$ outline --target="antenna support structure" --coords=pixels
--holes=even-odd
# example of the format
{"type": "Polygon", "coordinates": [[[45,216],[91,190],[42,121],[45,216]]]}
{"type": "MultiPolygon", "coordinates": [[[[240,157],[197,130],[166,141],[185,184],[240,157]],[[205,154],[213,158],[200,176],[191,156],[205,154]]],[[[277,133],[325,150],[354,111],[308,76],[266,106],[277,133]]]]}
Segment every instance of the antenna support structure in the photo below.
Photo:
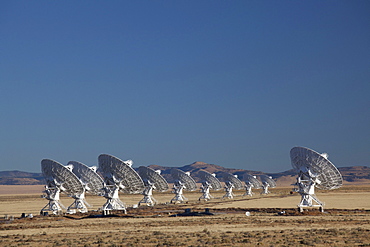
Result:
{"type": "Polygon", "coordinates": [[[192,177],[191,177],[189,172],[185,172],[181,170],[175,168],[171,170],[171,175],[175,182],[173,186],[172,191],[175,195],[170,201],[170,203],[181,203],[188,200],[184,195],[183,197],[183,190],[192,191],[196,190],[198,188],[197,187],[196,183],[192,177]]]}
{"type": "Polygon", "coordinates": [[[183,190],[186,189],[185,185],[180,181],[176,181],[173,186],[172,192],[176,195],[171,199],[170,203],[181,203],[188,200],[183,194],[183,190]]]}
{"type": "Polygon", "coordinates": [[[105,212],[109,212],[112,210],[123,210],[125,214],[127,213],[125,204],[119,199],[119,191],[122,186],[123,188],[123,185],[116,179],[115,179],[114,175],[110,174],[110,176],[106,176],[105,178],[107,183],[103,189],[104,192],[103,197],[107,199],[106,203],[102,206],[101,210],[105,212]]]}
{"type": "Polygon", "coordinates": [[[263,182],[262,185],[262,190],[261,194],[264,194],[265,195],[270,193],[271,192],[267,189],[270,187],[269,183],[265,182],[263,182]]]}
{"type": "Polygon", "coordinates": [[[297,172],[297,181],[294,185],[295,187],[293,190],[297,192],[301,195],[301,200],[298,206],[300,212],[302,212],[304,208],[318,207],[322,213],[324,210],[324,203],[317,199],[315,193],[315,188],[329,190],[336,189],[342,186],[343,180],[339,171],[328,159],[328,154],[321,154],[311,149],[303,147],[295,147],[291,149],[290,154],[291,162],[293,167],[297,172]]]}
{"type": "Polygon", "coordinates": [[[144,184],[141,178],[133,168],[131,167],[133,163],[132,160],[124,161],[114,156],[107,154],[101,154],[98,158],[99,167],[103,173],[104,181],[106,186],[103,188],[104,192],[104,196],[107,200],[101,209],[105,214],[109,214],[111,210],[123,210],[125,214],[127,213],[125,204],[119,199],[119,191],[131,194],[136,194],[141,193],[144,189],[144,184]]]}
{"type": "Polygon", "coordinates": [[[72,214],[76,213],[76,211],[78,211],[82,213],[84,213],[88,212],[87,206],[88,207],[92,207],[86,202],[85,197],[85,193],[81,193],[83,194],[79,194],[71,196],[74,200],[74,202],[68,207],[67,212],[67,213],[72,214]]]}
{"type": "Polygon", "coordinates": [[[153,206],[157,204],[157,200],[154,199],[153,194],[153,190],[160,191],[158,192],[163,192],[168,190],[168,184],[166,180],[161,176],[161,171],[159,170],[154,170],[149,167],[141,166],[138,169],[138,173],[142,179],[144,183],[144,188],[142,192],[144,196],[138,204],[140,206],[141,204],[145,204],[148,206],[153,206]]]}
{"type": "Polygon", "coordinates": [[[268,194],[271,192],[268,190],[271,186],[271,188],[275,188],[276,187],[276,183],[272,178],[271,176],[263,175],[260,176],[260,177],[262,184],[261,182],[262,186],[262,190],[261,194],[264,195],[268,194]]]}
{"type": "Polygon", "coordinates": [[[48,200],[48,204],[43,208],[42,208],[40,213],[43,214],[48,211],[49,213],[49,211],[56,215],[60,215],[65,207],[60,201],[60,188],[57,186],[51,186],[45,185],[44,195],[42,197],[48,200]]]}
{"type": "Polygon", "coordinates": [[[243,183],[239,180],[237,175],[234,175],[230,173],[225,172],[221,172],[221,178],[224,182],[225,184],[224,188],[226,193],[225,194],[222,198],[233,199],[235,195],[233,193],[233,189],[238,190],[239,190],[243,188],[243,183]]]}
{"type": "Polygon", "coordinates": [[[155,185],[149,181],[147,181],[145,187],[144,191],[141,193],[145,196],[144,197],[138,204],[140,206],[142,204],[146,204],[148,206],[154,206],[157,202],[157,201],[152,195],[153,189],[156,189],[155,185]]]}
{"type": "Polygon", "coordinates": [[[225,192],[225,195],[223,196],[223,200],[224,198],[229,199],[233,199],[235,195],[233,193],[233,188],[235,187],[232,182],[228,181],[229,182],[225,182],[225,186],[224,186],[226,194],[225,192]]]}
{"type": "Polygon", "coordinates": [[[210,189],[212,189],[212,185],[207,181],[204,181],[201,186],[200,189],[202,193],[202,196],[197,200],[201,201],[202,200],[207,201],[213,198],[214,198],[210,193],[210,189]]]}
{"type": "Polygon", "coordinates": [[[41,162],[41,167],[43,175],[46,181],[46,184],[44,193],[45,193],[43,197],[50,201],[48,203],[41,211],[41,215],[46,211],[50,211],[54,214],[62,214],[62,209],[66,209],[60,202],[60,191],[75,199],[73,203],[67,208],[67,213],[71,214],[76,213],[76,209],[80,212],[84,213],[88,211],[85,203],[87,204],[84,199],[85,197],[85,189],[82,183],[76,175],[72,172],[73,166],[71,165],[64,166],[58,162],[48,159],[43,159],[41,162]]]}
{"type": "Polygon", "coordinates": [[[199,201],[204,200],[206,201],[211,199],[214,198],[214,197],[210,195],[210,190],[218,190],[222,189],[222,186],[220,182],[216,177],[216,174],[212,174],[204,170],[200,170],[198,174],[202,179],[202,184],[201,189],[202,195],[199,199],[199,201]]]}
{"type": "Polygon", "coordinates": [[[245,185],[245,189],[246,191],[244,195],[242,196],[253,196],[252,188],[258,189],[262,188],[262,184],[261,183],[257,178],[258,177],[248,174],[244,174],[243,179],[244,177],[245,185]]]}
{"type": "Polygon", "coordinates": [[[295,185],[297,187],[293,190],[301,195],[301,200],[299,204],[297,205],[299,209],[300,212],[303,212],[303,208],[312,207],[319,207],[320,212],[324,212],[324,203],[318,200],[315,194],[315,188],[316,184],[320,184],[321,182],[317,177],[317,175],[311,172],[310,169],[304,169],[307,171],[304,171],[300,170],[298,174],[297,181],[295,185]]]}
{"type": "Polygon", "coordinates": [[[252,189],[254,187],[253,183],[252,183],[248,181],[245,182],[245,187],[246,191],[244,195],[242,196],[253,196],[254,192],[253,194],[252,189]]]}

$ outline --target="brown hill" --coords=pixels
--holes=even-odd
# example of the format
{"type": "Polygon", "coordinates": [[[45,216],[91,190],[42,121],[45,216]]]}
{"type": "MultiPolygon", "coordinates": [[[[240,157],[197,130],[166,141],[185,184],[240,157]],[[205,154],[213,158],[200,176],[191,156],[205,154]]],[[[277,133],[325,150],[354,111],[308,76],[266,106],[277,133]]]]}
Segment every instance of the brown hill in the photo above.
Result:
{"type": "Polygon", "coordinates": [[[44,184],[44,179],[41,173],[33,173],[18,171],[1,171],[0,174],[0,185],[31,185],[44,184]]]}
{"type": "Polygon", "coordinates": [[[33,178],[12,178],[6,177],[4,178],[0,178],[0,185],[36,185],[45,184],[41,181],[33,178]]]}
{"type": "Polygon", "coordinates": [[[195,162],[191,164],[183,166],[184,167],[167,167],[155,165],[150,165],[149,167],[155,170],[161,170],[161,174],[169,183],[173,183],[174,181],[170,173],[172,168],[176,168],[186,172],[190,172],[192,178],[197,182],[201,182],[201,179],[198,174],[200,170],[205,170],[211,173],[215,173],[217,178],[217,173],[225,172],[235,174],[239,176],[247,172],[259,175],[264,173],[241,169],[225,168],[224,167],[212,164],[208,164],[204,162],[195,162]]]}
{"type": "MultiPolygon", "coordinates": [[[[212,164],[208,164],[204,162],[194,162],[194,163],[180,167],[167,167],[155,165],[151,165],[150,167],[156,170],[160,170],[163,177],[170,183],[174,182],[170,174],[170,170],[173,168],[177,168],[186,172],[190,172],[192,176],[196,182],[200,182],[201,178],[198,176],[199,170],[205,170],[211,173],[215,173],[216,175],[222,172],[226,172],[238,175],[238,178],[242,180],[245,173],[257,176],[265,174],[273,177],[276,182],[278,187],[285,187],[290,186],[296,182],[296,172],[292,169],[283,172],[277,173],[266,173],[259,171],[245,170],[241,169],[225,168],[224,167],[212,164]]],[[[366,166],[354,166],[352,167],[342,167],[338,168],[342,175],[345,183],[349,183],[370,184],[370,168],[366,166]]]]}
{"type": "Polygon", "coordinates": [[[370,180],[370,167],[364,166],[353,166],[351,167],[343,167],[339,168],[339,172],[340,171],[342,175],[344,180],[349,182],[353,182],[365,180],[370,180]]]}
{"type": "MultiPolygon", "coordinates": [[[[213,164],[208,164],[204,162],[194,162],[194,163],[180,167],[168,167],[157,165],[148,166],[155,170],[160,170],[163,177],[170,183],[174,182],[170,174],[171,168],[177,168],[186,172],[190,172],[196,182],[201,182],[201,179],[198,174],[200,170],[205,170],[211,173],[215,173],[217,177],[220,172],[225,172],[237,175],[243,181],[243,175],[247,173],[253,175],[257,176],[265,174],[273,177],[279,187],[292,186],[290,185],[296,182],[296,173],[293,169],[278,173],[266,173],[259,171],[245,170],[241,169],[227,168],[213,164]]],[[[44,184],[44,180],[41,173],[31,173],[19,171],[2,171],[0,174],[0,185],[31,185],[44,184]]],[[[340,167],[338,168],[342,175],[344,180],[344,184],[370,184],[370,167],[364,166],[353,166],[351,167],[340,167]]]]}

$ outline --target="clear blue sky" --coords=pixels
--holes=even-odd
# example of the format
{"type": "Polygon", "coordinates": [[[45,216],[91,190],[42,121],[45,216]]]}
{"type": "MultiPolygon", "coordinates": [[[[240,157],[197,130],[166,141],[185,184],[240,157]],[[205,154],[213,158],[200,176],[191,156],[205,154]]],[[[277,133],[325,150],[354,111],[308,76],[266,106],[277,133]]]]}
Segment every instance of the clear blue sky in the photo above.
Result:
{"type": "Polygon", "coordinates": [[[331,161],[337,166],[370,165],[370,1],[113,1],[9,1],[0,1],[0,170],[16,170],[40,172],[40,160],[50,158],[65,164],[71,159],[96,166],[98,154],[107,153],[123,159],[133,159],[135,167],[153,164],[178,167],[198,161],[229,167],[271,172],[291,170],[289,151],[293,146],[305,146],[320,152],[327,152],[331,161]]]}

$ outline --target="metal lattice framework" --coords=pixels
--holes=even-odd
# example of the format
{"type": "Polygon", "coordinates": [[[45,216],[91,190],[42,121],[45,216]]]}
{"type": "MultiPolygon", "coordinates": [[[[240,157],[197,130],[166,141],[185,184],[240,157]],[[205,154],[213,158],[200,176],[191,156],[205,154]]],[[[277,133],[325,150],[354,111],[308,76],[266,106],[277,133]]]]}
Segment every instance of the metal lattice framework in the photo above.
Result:
{"type": "Polygon", "coordinates": [[[84,188],[82,183],[79,179],[71,170],[59,163],[53,160],[47,159],[43,159],[41,162],[42,171],[43,175],[47,182],[48,186],[52,186],[55,182],[61,186],[61,191],[71,197],[77,195],[84,193],[84,188]]]}
{"type": "Polygon", "coordinates": [[[272,177],[265,175],[261,175],[260,177],[262,184],[265,183],[266,183],[270,186],[268,187],[274,188],[276,187],[276,183],[272,178],[272,177]]]}
{"type": "Polygon", "coordinates": [[[247,185],[250,182],[253,186],[253,188],[258,189],[262,188],[262,186],[261,182],[256,178],[257,177],[249,174],[244,174],[243,177],[243,179],[247,185]]]}
{"type": "Polygon", "coordinates": [[[293,167],[298,171],[303,171],[310,170],[310,172],[315,174],[316,178],[321,182],[314,186],[320,189],[329,190],[336,189],[342,186],[343,180],[341,175],[338,169],[327,159],[327,155],[323,155],[311,149],[303,147],[295,147],[290,150],[291,163],[293,167]]]}
{"type": "Polygon", "coordinates": [[[72,166],[65,166],[53,160],[47,159],[42,159],[41,164],[42,172],[47,184],[45,187],[45,194],[47,194],[43,197],[49,200],[48,204],[40,212],[50,211],[54,214],[60,214],[64,206],[60,203],[59,198],[59,193],[62,192],[75,199],[73,203],[67,208],[67,213],[75,213],[77,209],[80,212],[84,213],[88,211],[86,205],[88,205],[84,199],[85,197],[85,188],[83,184],[79,178],[72,172],[72,166]]]}
{"type": "Polygon", "coordinates": [[[262,187],[263,191],[262,190],[261,194],[268,194],[270,193],[268,189],[269,187],[274,188],[276,187],[276,183],[272,178],[272,177],[265,175],[261,175],[260,178],[262,183],[262,187]]]}
{"type": "Polygon", "coordinates": [[[226,183],[227,182],[231,182],[236,190],[239,190],[244,188],[243,183],[236,177],[238,176],[229,173],[223,172],[219,173],[220,176],[222,181],[226,183]]]}
{"type": "Polygon", "coordinates": [[[331,190],[338,188],[342,185],[343,180],[341,174],[337,169],[327,158],[327,154],[320,154],[308,148],[302,147],[295,147],[291,149],[290,154],[292,165],[298,173],[295,191],[301,194],[301,200],[298,206],[301,213],[305,207],[319,207],[322,213],[324,210],[324,203],[317,198],[315,194],[315,188],[331,190]]]}
{"type": "Polygon", "coordinates": [[[185,185],[185,187],[184,189],[188,191],[195,191],[197,188],[196,182],[194,180],[190,175],[181,170],[174,168],[172,169],[171,170],[171,175],[175,181],[176,180],[179,181],[185,185]]]}
{"type": "Polygon", "coordinates": [[[140,166],[137,171],[138,171],[139,176],[140,175],[144,182],[147,181],[149,181],[154,184],[155,188],[154,190],[161,192],[164,192],[168,190],[169,188],[167,181],[160,175],[160,173],[150,168],[151,167],[140,166]]]}
{"type": "Polygon", "coordinates": [[[138,172],[141,177],[143,180],[145,185],[145,189],[142,193],[144,196],[142,200],[140,200],[139,205],[144,204],[148,206],[153,206],[158,202],[154,198],[151,191],[156,190],[162,192],[168,190],[168,184],[166,180],[160,175],[160,171],[154,171],[152,168],[142,166],[138,168],[138,172]]]}
{"type": "Polygon", "coordinates": [[[121,191],[132,194],[136,194],[141,193],[144,189],[144,184],[141,178],[137,172],[131,167],[131,161],[123,161],[120,159],[111,155],[105,154],[100,154],[98,160],[99,166],[104,175],[105,179],[114,177],[120,184],[121,191]]]}
{"type": "Polygon", "coordinates": [[[73,172],[82,182],[85,187],[86,191],[91,194],[98,195],[103,195],[103,189],[105,186],[105,184],[103,180],[96,172],[96,167],[89,167],[82,163],[77,161],[69,161],[67,165],[72,165],[73,167],[73,172]]]}
{"type": "Polygon", "coordinates": [[[215,191],[222,189],[222,186],[220,182],[215,176],[208,172],[204,170],[200,170],[199,173],[199,175],[203,181],[207,182],[212,186],[212,190],[217,190],[215,191]]]}

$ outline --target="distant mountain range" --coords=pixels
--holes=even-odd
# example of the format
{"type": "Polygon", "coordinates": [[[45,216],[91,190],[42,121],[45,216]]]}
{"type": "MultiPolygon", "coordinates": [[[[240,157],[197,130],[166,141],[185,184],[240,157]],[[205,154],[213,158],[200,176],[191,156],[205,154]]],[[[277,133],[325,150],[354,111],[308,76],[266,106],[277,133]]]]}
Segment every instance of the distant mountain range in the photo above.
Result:
{"type": "MultiPolygon", "coordinates": [[[[215,173],[216,175],[221,172],[226,172],[238,175],[238,178],[243,178],[243,174],[247,173],[253,175],[259,176],[265,174],[271,176],[277,182],[277,186],[288,186],[296,181],[296,174],[293,169],[278,173],[266,173],[258,171],[228,168],[212,164],[208,164],[203,162],[194,162],[193,164],[182,166],[184,167],[167,167],[155,165],[148,166],[155,170],[161,170],[161,174],[169,183],[174,182],[170,174],[171,168],[177,168],[186,172],[189,172],[196,182],[200,182],[201,180],[198,174],[200,170],[205,170],[211,173],[215,173]]],[[[41,173],[33,173],[18,171],[2,171],[0,174],[0,185],[39,185],[44,184],[44,179],[41,173]]],[[[344,180],[344,184],[370,184],[370,167],[364,166],[353,166],[351,167],[339,167],[338,169],[341,173],[344,180]]]]}

